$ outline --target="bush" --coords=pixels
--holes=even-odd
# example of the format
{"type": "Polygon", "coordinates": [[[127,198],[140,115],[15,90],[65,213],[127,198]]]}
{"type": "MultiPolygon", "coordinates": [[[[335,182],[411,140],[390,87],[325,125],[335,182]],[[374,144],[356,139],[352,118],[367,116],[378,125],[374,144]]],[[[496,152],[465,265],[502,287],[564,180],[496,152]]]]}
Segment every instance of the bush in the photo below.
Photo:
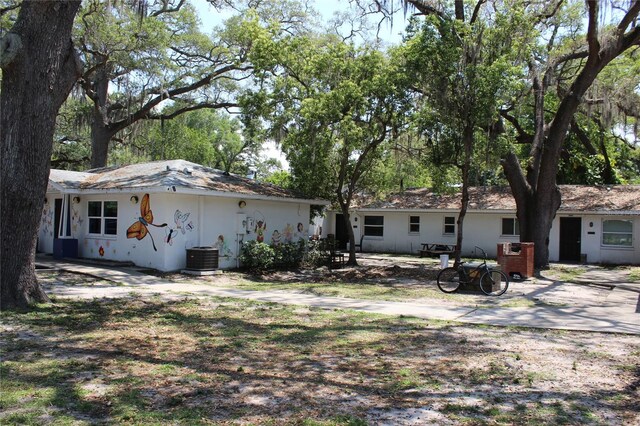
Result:
{"type": "Polygon", "coordinates": [[[300,266],[306,250],[304,239],[300,241],[296,243],[287,243],[278,245],[274,247],[275,257],[274,265],[286,268],[296,268],[300,266]]]}
{"type": "Polygon", "coordinates": [[[261,243],[256,241],[248,241],[243,244],[239,257],[244,267],[253,272],[261,272],[272,269],[276,267],[285,268],[296,268],[300,266],[306,253],[306,245],[304,240],[298,241],[300,242],[280,244],[276,246],[271,246],[265,243],[261,243]]]}
{"type": "Polygon", "coordinates": [[[326,250],[323,249],[322,242],[318,240],[312,240],[307,243],[304,251],[302,260],[301,264],[305,267],[309,267],[309,268],[321,266],[327,264],[327,259],[326,250]]]}
{"type": "Polygon", "coordinates": [[[254,241],[248,241],[243,243],[239,258],[243,265],[246,268],[253,272],[259,272],[267,270],[273,266],[275,259],[275,251],[270,245],[252,240],[254,241]]]}

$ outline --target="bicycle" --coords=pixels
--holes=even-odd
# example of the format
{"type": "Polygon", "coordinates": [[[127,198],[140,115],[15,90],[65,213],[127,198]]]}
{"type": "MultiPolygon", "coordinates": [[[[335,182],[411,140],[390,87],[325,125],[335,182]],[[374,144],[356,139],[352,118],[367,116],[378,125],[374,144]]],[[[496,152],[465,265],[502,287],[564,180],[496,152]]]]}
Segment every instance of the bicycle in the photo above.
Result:
{"type": "Polygon", "coordinates": [[[507,291],[509,284],[508,276],[501,271],[490,268],[487,264],[487,256],[485,251],[481,248],[476,246],[475,248],[483,253],[483,262],[471,270],[467,270],[464,266],[465,262],[461,262],[457,267],[448,267],[443,269],[438,273],[437,280],[437,285],[440,290],[445,293],[453,293],[457,291],[461,284],[470,284],[480,276],[479,286],[482,292],[487,295],[492,296],[499,296],[503,294],[507,291]]]}

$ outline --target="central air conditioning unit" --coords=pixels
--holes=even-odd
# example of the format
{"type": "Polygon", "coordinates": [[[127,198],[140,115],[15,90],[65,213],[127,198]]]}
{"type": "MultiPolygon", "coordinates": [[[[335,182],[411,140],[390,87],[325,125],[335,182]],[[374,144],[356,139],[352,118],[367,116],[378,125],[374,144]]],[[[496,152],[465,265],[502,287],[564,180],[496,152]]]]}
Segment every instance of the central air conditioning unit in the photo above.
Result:
{"type": "Polygon", "coordinates": [[[181,272],[196,275],[210,275],[216,273],[219,266],[219,249],[212,247],[194,247],[186,250],[186,269],[181,272]]]}

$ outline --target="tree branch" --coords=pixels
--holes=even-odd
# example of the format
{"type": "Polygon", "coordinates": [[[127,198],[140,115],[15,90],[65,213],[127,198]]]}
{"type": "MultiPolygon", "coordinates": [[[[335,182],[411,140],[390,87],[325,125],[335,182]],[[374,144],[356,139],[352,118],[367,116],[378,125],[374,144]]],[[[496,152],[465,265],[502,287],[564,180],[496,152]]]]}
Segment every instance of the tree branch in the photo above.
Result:
{"type": "Polygon", "coordinates": [[[204,109],[226,109],[240,106],[239,104],[234,102],[221,102],[219,103],[201,103],[185,107],[172,112],[171,114],[151,114],[146,117],[146,119],[157,120],[167,120],[172,119],[184,113],[197,110],[204,109]]]}
{"type": "Polygon", "coordinates": [[[588,136],[579,126],[575,120],[572,120],[571,129],[578,139],[582,144],[590,155],[597,155],[597,149],[593,145],[590,140],[588,136]]]}
{"type": "Polygon", "coordinates": [[[154,17],[156,17],[162,14],[167,13],[171,13],[179,11],[186,2],[186,0],[179,0],[179,4],[174,7],[170,7],[171,5],[171,0],[162,0],[162,8],[154,12],[149,16],[154,17]]]}
{"type": "Polygon", "coordinates": [[[487,0],[478,0],[475,6],[471,19],[469,23],[472,24],[477,20],[480,10],[481,6],[486,3],[487,0]]]}

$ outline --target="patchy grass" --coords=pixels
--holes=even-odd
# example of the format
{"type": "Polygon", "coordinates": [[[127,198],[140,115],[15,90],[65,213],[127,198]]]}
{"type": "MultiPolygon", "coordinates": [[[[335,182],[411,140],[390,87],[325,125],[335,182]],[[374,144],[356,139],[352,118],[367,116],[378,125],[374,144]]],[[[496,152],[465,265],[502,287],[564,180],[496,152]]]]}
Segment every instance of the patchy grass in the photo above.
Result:
{"type": "Polygon", "coordinates": [[[633,282],[640,282],[640,267],[634,267],[630,269],[629,278],[630,281],[633,282]]]}
{"type": "Polygon", "coordinates": [[[403,301],[427,298],[431,299],[455,301],[470,301],[474,296],[461,294],[446,294],[440,291],[432,281],[423,285],[411,284],[360,283],[348,282],[287,282],[263,281],[254,281],[243,279],[230,284],[235,288],[250,290],[282,290],[302,292],[320,296],[397,301],[403,301]]]}
{"type": "Polygon", "coordinates": [[[355,426],[385,422],[397,423],[416,410],[429,410],[428,424],[632,424],[638,420],[637,391],[640,337],[471,326],[405,317],[391,317],[339,310],[332,311],[218,298],[164,302],[156,298],[133,297],[128,299],[83,301],[58,300],[24,313],[4,312],[0,314],[2,327],[1,360],[0,424],[229,424],[355,426]],[[577,369],[574,354],[585,353],[577,369]]]}
{"type": "Polygon", "coordinates": [[[568,283],[575,282],[578,277],[588,271],[586,268],[581,266],[571,266],[559,264],[551,265],[551,273],[556,280],[562,281],[568,283]]]}

